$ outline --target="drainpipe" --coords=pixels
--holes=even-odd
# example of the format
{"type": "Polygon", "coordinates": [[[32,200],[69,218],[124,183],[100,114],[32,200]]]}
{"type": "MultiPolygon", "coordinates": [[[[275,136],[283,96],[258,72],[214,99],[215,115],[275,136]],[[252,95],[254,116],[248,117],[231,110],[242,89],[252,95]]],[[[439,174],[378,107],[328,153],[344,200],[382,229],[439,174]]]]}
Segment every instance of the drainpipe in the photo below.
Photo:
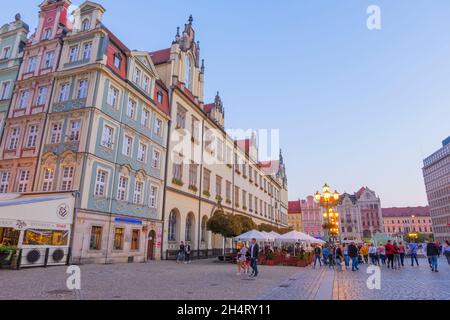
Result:
{"type": "MultiPolygon", "coordinates": [[[[74,191],[73,194],[75,197],[74,207],[73,212],[73,218],[71,230],[70,239],[70,248],[69,246],[70,253],[70,257],[69,264],[72,264],[73,260],[73,255],[72,251],[74,247],[74,246],[75,224],[77,220],[78,214],[78,210],[80,206],[80,192],[78,191],[74,191]]],[[[81,261],[81,256],[80,254],[80,259],[79,264],[81,261]]]]}

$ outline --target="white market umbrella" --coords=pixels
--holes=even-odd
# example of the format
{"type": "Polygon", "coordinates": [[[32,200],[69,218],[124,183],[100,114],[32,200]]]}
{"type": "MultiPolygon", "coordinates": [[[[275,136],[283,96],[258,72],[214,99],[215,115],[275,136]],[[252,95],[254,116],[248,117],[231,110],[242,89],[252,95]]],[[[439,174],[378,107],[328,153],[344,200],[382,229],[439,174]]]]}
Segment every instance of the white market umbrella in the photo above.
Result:
{"type": "Polygon", "coordinates": [[[235,241],[252,241],[250,240],[255,239],[258,241],[269,241],[268,237],[262,233],[256,230],[251,230],[234,238],[235,241]]]}
{"type": "Polygon", "coordinates": [[[280,234],[274,231],[271,231],[269,234],[276,238],[277,238],[281,235],[280,234]]]}
{"type": "Polygon", "coordinates": [[[288,233],[287,233],[276,238],[276,240],[283,242],[288,242],[292,243],[301,242],[311,242],[311,240],[308,235],[298,231],[292,231],[288,233]]]}
{"type": "Polygon", "coordinates": [[[267,237],[268,241],[272,242],[276,240],[275,239],[276,237],[270,233],[264,232],[266,231],[261,231],[262,234],[266,237],[267,237]]]}

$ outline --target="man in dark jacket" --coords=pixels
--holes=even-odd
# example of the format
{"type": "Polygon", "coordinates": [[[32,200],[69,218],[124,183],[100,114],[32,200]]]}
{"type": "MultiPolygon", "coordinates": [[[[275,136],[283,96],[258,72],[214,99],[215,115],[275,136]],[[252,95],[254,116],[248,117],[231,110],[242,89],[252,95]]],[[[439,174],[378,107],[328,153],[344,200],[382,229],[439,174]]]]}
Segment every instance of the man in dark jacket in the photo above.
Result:
{"type": "Polygon", "coordinates": [[[250,255],[250,266],[252,269],[253,270],[250,276],[251,277],[257,277],[258,275],[258,270],[257,265],[259,250],[259,246],[256,241],[256,239],[252,239],[251,241],[251,245],[249,249],[250,255]]]}
{"type": "Polygon", "coordinates": [[[349,256],[352,260],[352,271],[354,271],[359,270],[358,266],[358,262],[359,256],[358,249],[355,244],[355,243],[352,242],[349,246],[348,249],[348,254],[349,256]]]}
{"type": "Polygon", "coordinates": [[[438,258],[440,254],[439,249],[439,248],[435,242],[429,242],[427,246],[427,256],[431,258],[431,270],[435,272],[438,272],[437,267],[438,269],[438,258]]]}

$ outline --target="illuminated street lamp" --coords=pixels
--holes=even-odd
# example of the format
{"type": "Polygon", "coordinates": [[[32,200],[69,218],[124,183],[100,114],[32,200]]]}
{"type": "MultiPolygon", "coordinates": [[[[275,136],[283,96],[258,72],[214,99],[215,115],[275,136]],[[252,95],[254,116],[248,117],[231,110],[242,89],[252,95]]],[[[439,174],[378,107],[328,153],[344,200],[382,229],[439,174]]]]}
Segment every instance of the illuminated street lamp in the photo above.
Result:
{"type": "Polygon", "coordinates": [[[324,220],[323,228],[325,232],[325,239],[328,241],[334,241],[338,238],[339,232],[339,221],[338,223],[339,213],[335,212],[333,208],[337,206],[340,198],[340,194],[336,191],[332,193],[330,192],[330,188],[326,183],[322,189],[323,194],[317,191],[314,197],[315,200],[320,207],[324,208],[323,216],[324,220]]]}

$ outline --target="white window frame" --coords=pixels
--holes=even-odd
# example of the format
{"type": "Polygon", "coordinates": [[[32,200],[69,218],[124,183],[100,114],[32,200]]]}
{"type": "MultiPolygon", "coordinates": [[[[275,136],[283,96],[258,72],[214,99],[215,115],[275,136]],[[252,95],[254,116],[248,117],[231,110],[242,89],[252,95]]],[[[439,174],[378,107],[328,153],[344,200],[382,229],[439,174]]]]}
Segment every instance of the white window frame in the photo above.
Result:
{"type": "Polygon", "coordinates": [[[103,169],[98,169],[96,175],[95,185],[94,192],[95,197],[101,198],[105,198],[107,194],[107,185],[109,172],[103,169]]]}
{"type": "Polygon", "coordinates": [[[143,181],[137,180],[136,179],[135,184],[133,196],[133,203],[137,205],[141,205],[142,203],[143,197],[142,197],[145,185],[143,181]]]}
{"type": "Polygon", "coordinates": [[[127,201],[127,193],[129,181],[129,178],[123,175],[120,175],[119,178],[118,182],[117,195],[117,200],[123,202],[127,201]]]}
{"type": "Polygon", "coordinates": [[[158,194],[159,190],[158,186],[152,184],[150,187],[149,196],[149,207],[152,208],[156,209],[158,206],[158,194]]]}
{"type": "Polygon", "coordinates": [[[9,59],[11,56],[12,48],[11,46],[7,46],[2,49],[2,53],[0,57],[0,60],[7,59],[9,59]]]}
{"type": "Polygon", "coordinates": [[[11,172],[9,171],[0,171],[0,194],[8,193],[10,179],[11,177],[11,172]]]}
{"type": "Polygon", "coordinates": [[[89,80],[87,79],[82,79],[78,81],[77,99],[84,99],[87,97],[89,84],[89,80]]]}
{"type": "Polygon", "coordinates": [[[134,120],[136,116],[137,104],[137,103],[134,99],[130,98],[128,100],[126,115],[128,115],[126,116],[134,120]]]}
{"type": "Polygon", "coordinates": [[[150,121],[151,116],[151,112],[146,108],[143,108],[141,120],[141,125],[147,128],[148,128],[150,121]]]}
{"type": "Polygon", "coordinates": [[[51,124],[50,145],[51,144],[58,144],[61,142],[62,134],[63,123],[61,122],[56,122],[51,124]]]}
{"type": "Polygon", "coordinates": [[[48,91],[48,87],[46,86],[42,86],[38,87],[37,91],[36,106],[41,106],[46,104],[47,97],[48,91]]]}
{"type": "Polygon", "coordinates": [[[12,82],[10,81],[5,81],[1,83],[0,92],[0,100],[5,100],[9,97],[10,93],[11,87],[12,82]]]}
{"type": "Polygon", "coordinates": [[[162,137],[163,133],[163,120],[158,117],[156,117],[155,120],[154,128],[154,132],[158,137],[162,137]]]}
{"type": "Polygon", "coordinates": [[[67,136],[68,141],[75,141],[75,142],[80,140],[81,127],[81,123],[82,123],[81,119],[74,119],[69,122],[69,127],[68,138],[67,136]],[[74,128],[74,124],[78,124],[78,126],[75,126],[74,128]]]}
{"type": "Polygon", "coordinates": [[[20,137],[20,131],[21,131],[20,127],[12,127],[10,130],[10,135],[8,141],[8,150],[16,150],[18,146],[20,137]]]}
{"type": "Polygon", "coordinates": [[[53,51],[48,51],[50,52],[46,52],[44,62],[44,69],[48,69],[53,67],[54,58],[55,56],[55,52],[53,51]]]}
{"type": "Polygon", "coordinates": [[[59,102],[64,102],[69,100],[70,88],[70,83],[66,82],[68,83],[63,83],[60,85],[59,96],[59,102]]]}
{"type": "Polygon", "coordinates": [[[137,161],[144,163],[146,163],[147,157],[147,152],[148,148],[147,144],[141,142],[139,143],[138,156],[137,161]]]}
{"type": "Polygon", "coordinates": [[[152,152],[152,168],[156,169],[160,169],[161,163],[161,152],[158,150],[157,149],[153,149],[152,152]]]}
{"type": "Polygon", "coordinates": [[[51,38],[52,34],[52,30],[51,28],[47,28],[43,31],[42,40],[49,40],[51,38]]]}
{"type": "Polygon", "coordinates": [[[52,191],[54,178],[54,169],[50,168],[44,168],[43,175],[42,191],[45,192],[47,192],[52,191]]]}
{"type": "Polygon", "coordinates": [[[111,85],[109,87],[107,100],[107,104],[115,108],[116,108],[118,103],[120,92],[115,86],[111,85]]]}
{"type": "Polygon", "coordinates": [[[82,54],[83,58],[83,61],[90,60],[91,56],[92,48],[92,42],[87,42],[83,44],[83,50],[82,54]]]}
{"type": "Polygon", "coordinates": [[[61,187],[61,191],[68,191],[72,190],[73,186],[73,181],[75,169],[73,166],[62,167],[62,174],[61,187]]]}
{"type": "Polygon", "coordinates": [[[103,127],[102,134],[102,138],[101,145],[104,147],[111,149],[113,148],[114,134],[114,129],[113,127],[106,124],[104,124],[103,127]]]}
{"type": "Polygon", "coordinates": [[[27,73],[31,73],[35,72],[37,63],[37,56],[33,56],[28,59],[27,72],[27,73]]]}
{"type": "Polygon", "coordinates": [[[122,149],[122,154],[128,157],[131,157],[132,153],[133,142],[133,138],[132,137],[128,135],[124,135],[124,137],[122,149]]]}
{"type": "Polygon", "coordinates": [[[34,148],[36,147],[37,139],[39,131],[39,125],[37,124],[31,124],[28,129],[27,142],[26,147],[29,148],[34,148]]]}
{"type": "Polygon", "coordinates": [[[29,181],[30,175],[30,170],[26,170],[26,169],[24,170],[20,170],[19,174],[19,178],[17,192],[22,193],[23,193],[27,192],[28,188],[29,181]]]}
{"type": "Polygon", "coordinates": [[[29,89],[25,89],[25,90],[20,91],[18,103],[18,105],[17,105],[19,110],[26,109],[28,106],[29,98],[30,94],[30,90],[29,89]]]}
{"type": "Polygon", "coordinates": [[[77,45],[73,46],[72,45],[69,49],[69,63],[72,63],[77,61],[78,59],[79,50],[79,46],[77,45]]]}

